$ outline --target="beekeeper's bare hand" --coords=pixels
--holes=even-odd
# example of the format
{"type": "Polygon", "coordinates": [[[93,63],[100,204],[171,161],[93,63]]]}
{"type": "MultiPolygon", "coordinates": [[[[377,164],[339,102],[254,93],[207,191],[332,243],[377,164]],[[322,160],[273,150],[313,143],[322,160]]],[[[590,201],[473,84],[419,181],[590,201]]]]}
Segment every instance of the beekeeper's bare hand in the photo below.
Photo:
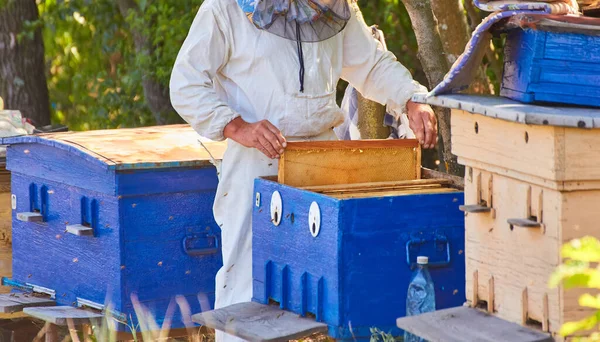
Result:
{"type": "Polygon", "coordinates": [[[233,140],[246,147],[258,149],[269,158],[279,158],[283,152],[286,145],[286,140],[278,129],[268,121],[264,120],[254,123],[249,123],[238,117],[230,122],[224,129],[224,136],[233,140]]]}
{"type": "Polygon", "coordinates": [[[407,108],[410,128],[414,133],[421,146],[428,149],[432,148],[436,145],[438,137],[438,131],[437,120],[435,114],[430,106],[425,104],[421,104],[410,101],[407,104],[407,108]]]}

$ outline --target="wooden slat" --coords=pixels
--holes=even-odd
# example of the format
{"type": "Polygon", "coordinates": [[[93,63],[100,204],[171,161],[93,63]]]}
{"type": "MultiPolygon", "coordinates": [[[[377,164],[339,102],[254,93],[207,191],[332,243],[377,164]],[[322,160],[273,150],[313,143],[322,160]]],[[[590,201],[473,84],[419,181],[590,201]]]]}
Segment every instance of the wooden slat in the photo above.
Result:
{"type": "Polygon", "coordinates": [[[56,305],[55,301],[48,298],[31,296],[32,295],[20,294],[4,294],[0,296],[0,313],[5,313],[5,314],[18,312],[23,311],[24,308],[29,307],[48,306],[52,306],[56,305]]]}
{"type": "Polygon", "coordinates": [[[349,184],[338,184],[315,186],[308,186],[300,187],[300,189],[315,192],[327,192],[342,191],[365,190],[385,189],[396,188],[407,186],[436,185],[443,185],[452,183],[448,180],[442,179],[422,179],[418,180],[395,181],[389,182],[373,182],[349,184]]]}
{"type": "Polygon", "coordinates": [[[297,187],[315,186],[324,185],[398,181],[419,179],[421,171],[420,160],[420,149],[416,140],[402,140],[343,141],[289,142],[279,161],[278,179],[279,183],[297,187]]]}
{"type": "Polygon", "coordinates": [[[103,319],[104,315],[93,312],[68,306],[58,306],[54,307],[32,307],[26,308],[22,311],[30,316],[55,325],[66,326],[70,321],[73,325],[78,326],[84,324],[88,324],[103,319]]]}
{"type": "Polygon", "coordinates": [[[477,205],[462,205],[458,207],[461,211],[469,213],[487,213],[491,211],[491,208],[485,206],[477,205]]]}
{"type": "Polygon", "coordinates": [[[462,342],[466,341],[493,342],[503,341],[520,342],[546,342],[554,341],[551,336],[501,319],[475,309],[466,307],[458,307],[410,317],[398,318],[397,323],[398,327],[431,342],[462,342]]]}
{"type": "Polygon", "coordinates": [[[35,212],[23,212],[21,213],[17,213],[17,220],[24,222],[41,222],[43,221],[43,217],[41,213],[35,212]]]}
{"type": "MultiPolygon", "coordinates": [[[[417,94],[413,97],[413,101],[458,110],[462,110],[508,121],[532,125],[581,128],[583,122],[586,128],[600,128],[600,109],[596,108],[588,108],[564,106],[545,106],[521,103],[504,97],[487,95],[476,95],[456,94],[427,97],[426,94],[417,94]]],[[[505,131],[498,131],[506,138],[507,136],[505,131]]],[[[509,141],[505,138],[505,142],[509,141]]]]}
{"type": "Polygon", "coordinates": [[[304,318],[292,313],[282,310],[277,307],[264,305],[252,302],[230,305],[225,308],[193,315],[192,320],[197,323],[213,329],[223,331],[251,342],[273,342],[293,340],[302,338],[317,333],[327,332],[327,325],[316,322],[312,319],[304,318]]]}
{"type": "Polygon", "coordinates": [[[6,143],[12,144],[19,143],[38,143],[68,150],[75,155],[79,154],[99,161],[117,169],[129,169],[152,168],[171,166],[199,166],[210,165],[212,158],[218,161],[222,159],[227,143],[223,142],[215,142],[201,137],[188,125],[167,125],[161,126],[125,129],[98,130],[81,132],[66,132],[45,134],[6,139],[6,143]],[[204,146],[198,141],[202,140],[204,146]]]}
{"type": "Polygon", "coordinates": [[[65,230],[69,233],[80,236],[93,236],[93,228],[78,224],[74,225],[67,225],[65,230]]]}
{"type": "Polygon", "coordinates": [[[513,226],[527,228],[540,228],[542,223],[528,219],[512,218],[508,219],[506,222],[513,226]]]}
{"type": "Polygon", "coordinates": [[[341,193],[328,195],[338,199],[361,198],[379,197],[400,196],[412,195],[421,194],[427,194],[448,193],[457,192],[458,190],[451,188],[438,188],[434,189],[417,189],[397,190],[381,191],[363,192],[359,191],[360,192],[341,193]]]}
{"type": "Polygon", "coordinates": [[[464,189],[464,178],[437,171],[421,167],[421,177],[424,179],[444,179],[449,181],[454,186],[459,189],[464,189]]]}

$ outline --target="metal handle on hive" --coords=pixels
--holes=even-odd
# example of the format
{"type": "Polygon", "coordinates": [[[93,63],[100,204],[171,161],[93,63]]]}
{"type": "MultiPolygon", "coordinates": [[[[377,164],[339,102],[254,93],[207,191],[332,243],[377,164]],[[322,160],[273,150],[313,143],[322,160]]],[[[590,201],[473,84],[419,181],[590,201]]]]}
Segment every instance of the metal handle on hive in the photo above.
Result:
{"type": "MultiPolygon", "coordinates": [[[[442,261],[434,262],[429,262],[428,265],[431,268],[440,267],[444,267],[450,265],[451,259],[450,246],[450,242],[446,237],[442,236],[435,236],[437,237],[432,241],[437,244],[441,243],[445,244],[446,252],[446,260],[442,261]]],[[[411,247],[414,245],[421,245],[431,240],[421,239],[412,239],[407,242],[406,247],[406,260],[409,267],[415,263],[410,261],[417,258],[411,258],[411,247]]]]}
{"type": "Polygon", "coordinates": [[[220,248],[219,245],[219,238],[215,235],[207,235],[203,236],[197,235],[193,235],[184,237],[182,242],[184,251],[187,255],[192,256],[201,256],[218,253],[220,248]],[[190,244],[193,240],[197,240],[200,239],[213,239],[214,245],[206,248],[190,248],[190,244]]]}

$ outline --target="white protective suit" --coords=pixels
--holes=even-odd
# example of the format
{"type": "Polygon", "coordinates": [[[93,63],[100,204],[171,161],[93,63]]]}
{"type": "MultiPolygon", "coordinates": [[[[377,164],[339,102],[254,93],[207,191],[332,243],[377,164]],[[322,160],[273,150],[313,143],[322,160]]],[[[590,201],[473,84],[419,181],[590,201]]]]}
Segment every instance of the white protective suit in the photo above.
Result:
{"type": "MultiPolygon", "coordinates": [[[[223,128],[237,116],[250,123],[266,119],[276,126],[288,140],[336,140],[333,128],[344,121],[343,113],[336,104],[336,86],[340,78],[345,79],[366,97],[384,104],[396,115],[404,113],[406,103],[415,92],[425,92],[425,88],[413,81],[409,71],[400,64],[391,53],[378,50],[377,45],[358,8],[353,5],[352,15],[345,29],[333,38],[317,43],[303,43],[305,67],[304,93],[300,93],[299,64],[296,43],[256,28],[234,0],[207,0],[202,4],[176,60],[170,81],[171,100],[175,109],[200,135],[215,140],[223,140],[223,128]]],[[[246,148],[230,139],[222,163],[219,184],[214,205],[215,220],[222,227],[222,249],[224,266],[216,275],[216,309],[252,299],[251,217],[253,201],[253,180],[259,176],[277,175],[277,160],[271,160],[256,149],[246,148]]],[[[229,335],[217,334],[217,340],[234,340],[229,335]]]]}

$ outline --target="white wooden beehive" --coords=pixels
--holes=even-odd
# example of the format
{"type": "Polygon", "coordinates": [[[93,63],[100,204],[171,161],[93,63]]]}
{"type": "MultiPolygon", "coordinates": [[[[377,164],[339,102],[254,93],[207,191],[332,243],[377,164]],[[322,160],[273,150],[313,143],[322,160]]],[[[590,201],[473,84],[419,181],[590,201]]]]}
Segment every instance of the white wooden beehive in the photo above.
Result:
{"type": "Polygon", "coordinates": [[[597,207],[600,200],[600,109],[542,107],[522,104],[504,98],[462,95],[450,95],[425,99],[417,96],[414,100],[452,108],[452,150],[460,163],[466,166],[465,182],[466,240],[466,297],[470,305],[482,307],[503,319],[524,325],[538,327],[560,339],[557,333],[563,323],[578,320],[590,315],[592,311],[578,306],[578,299],[582,291],[548,288],[549,278],[561,261],[560,250],[563,244],[573,239],[588,235],[600,238],[600,230],[596,227],[600,219],[600,211],[597,207]]]}

